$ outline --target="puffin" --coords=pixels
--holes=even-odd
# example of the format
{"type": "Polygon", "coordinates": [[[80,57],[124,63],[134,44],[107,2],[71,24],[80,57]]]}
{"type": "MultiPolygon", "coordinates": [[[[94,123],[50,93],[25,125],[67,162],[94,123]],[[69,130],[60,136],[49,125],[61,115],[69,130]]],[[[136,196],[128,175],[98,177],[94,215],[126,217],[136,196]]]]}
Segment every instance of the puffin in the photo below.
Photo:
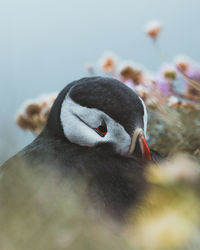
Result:
{"type": "Polygon", "coordinates": [[[132,90],[118,80],[107,77],[86,77],[68,84],[58,95],[50,111],[46,125],[38,137],[31,143],[3,164],[3,169],[20,163],[21,158],[32,167],[44,168],[50,171],[51,168],[56,168],[64,178],[82,179],[87,182],[87,194],[92,202],[99,205],[104,210],[113,217],[118,218],[124,218],[133,206],[138,204],[139,200],[144,196],[148,189],[148,184],[145,178],[145,169],[151,162],[155,162],[157,157],[155,153],[149,149],[146,141],[147,117],[147,111],[143,100],[132,90]]]}

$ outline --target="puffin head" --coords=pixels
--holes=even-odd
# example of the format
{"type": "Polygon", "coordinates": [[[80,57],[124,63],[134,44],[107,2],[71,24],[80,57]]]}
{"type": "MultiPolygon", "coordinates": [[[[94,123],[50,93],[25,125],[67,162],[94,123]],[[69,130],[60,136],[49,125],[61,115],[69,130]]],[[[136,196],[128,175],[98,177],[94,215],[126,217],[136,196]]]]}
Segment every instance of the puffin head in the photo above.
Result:
{"type": "Polygon", "coordinates": [[[119,81],[112,78],[98,77],[89,77],[68,84],[59,94],[52,108],[47,122],[46,129],[53,135],[71,143],[78,145],[81,147],[105,147],[105,145],[110,145],[114,153],[128,156],[132,155],[138,158],[142,158],[147,160],[151,160],[151,154],[149,149],[145,140],[147,123],[147,113],[145,105],[141,98],[133,91],[119,81]]]}

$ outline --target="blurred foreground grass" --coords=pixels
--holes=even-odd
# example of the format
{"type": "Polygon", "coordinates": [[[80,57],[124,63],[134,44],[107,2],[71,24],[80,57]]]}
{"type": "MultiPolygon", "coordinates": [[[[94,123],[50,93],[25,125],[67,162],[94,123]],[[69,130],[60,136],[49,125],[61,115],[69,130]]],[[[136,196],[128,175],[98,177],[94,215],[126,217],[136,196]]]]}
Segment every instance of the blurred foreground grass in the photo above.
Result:
{"type": "Polygon", "coordinates": [[[89,204],[85,194],[85,187],[84,183],[64,179],[54,170],[50,169],[47,171],[37,171],[26,166],[18,166],[6,169],[1,175],[0,184],[0,249],[13,250],[37,249],[38,250],[50,249],[91,250],[113,249],[161,250],[190,249],[195,250],[199,249],[200,243],[200,219],[199,215],[200,207],[200,187],[199,168],[198,163],[192,160],[190,156],[180,155],[160,166],[150,166],[146,173],[147,178],[152,185],[148,193],[138,208],[134,208],[132,212],[128,217],[126,225],[121,225],[110,220],[96,209],[89,204]]]}
{"type": "Polygon", "coordinates": [[[113,227],[112,223],[105,222],[88,204],[84,194],[84,187],[83,183],[74,183],[62,179],[56,172],[51,169],[50,172],[44,171],[37,172],[27,166],[23,167],[19,166],[14,168],[7,169],[1,177],[0,186],[0,223],[1,227],[0,234],[0,249],[13,250],[38,249],[36,250],[53,249],[89,249],[93,250],[108,249],[126,249],[126,245],[125,241],[118,237],[117,227],[113,227]]]}
{"type": "Polygon", "coordinates": [[[200,162],[200,108],[196,109],[174,108],[172,109],[164,106],[162,110],[155,109],[150,111],[150,118],[148,123],[148,127],[149,143],[150,147],[162,154],[162,155],[171,157],[177,153],[182,152],[189,154],[200,162]]]}

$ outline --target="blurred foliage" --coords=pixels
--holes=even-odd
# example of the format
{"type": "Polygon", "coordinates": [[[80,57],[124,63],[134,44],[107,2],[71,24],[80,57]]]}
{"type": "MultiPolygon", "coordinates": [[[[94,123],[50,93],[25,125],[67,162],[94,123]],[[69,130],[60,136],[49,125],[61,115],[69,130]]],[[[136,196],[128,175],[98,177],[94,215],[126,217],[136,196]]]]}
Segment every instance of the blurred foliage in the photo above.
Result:
{"type": "Polygon", "coordinates": [[[149,191],[140,206],[134,207],[127,220],[127,223],[123,225],[109,218],[91,205],[85,195],[85,184],[81,182],[62,178],[59,173],[52,169],[38,171],[28,166],[17,166],[6,169],[1,173],[0,186],[0,223],[1,227],[0,236],[0,249],[12,250],[43,249],[98,250],[107,249],[140,250],[180,250],[184,249],[197,250],[200,243],[200,220],[199,216],[200,206],[200,184],[199,167],[187,156],[180,155],[161,166],[150,166],[147,170],[146,174],[147,178],[151,184],[149,191]]]}
{"type": "Polygon", "coordinates": [[[133,249],[164,250],[183,250],[181,249],[195,250],[199,249],[200,243],[200,219],[199,215],[200,209],[200,201],[199,197],[200,193],[200,185],[199,166],[191,160],[188,156],[182,155],[178,155],[175,159],[171,159],[169,162],[165,163],[160,167],[156,166],[151,166],[147,172],[147,177],[152,184],[152,187],[144,202],[144,206],[138,211],[134,215],[127,228],[127,237],[135,248],[133,249]]]}
{"type": "Polygon", "coordinates": [[[158,110],[149,113],[148,134],[150,139],[149,142],[150,147],[156,150],[160,153],[165,156],[169,155],[169,156],[174,154],[178,152],[185,152],[189,153],[195,157],[200,161],[200,122],[199,109],[172,108],[164,108],[166,109],[162,112],[158,110]]]}
{"type": "Polygon", "coordinates": [[[46,249],[50,250],[61,249],[80,250],[85,249],[89,250],[112,249],[129,249],[124,239],[119,237],[119,231],[112,223],[108,223],[108,219],[104,220],[95,212],[91,206],[88,206],[87,199],[83,196],[84,190],[84,183],[73,183],[69,180],[63,180],[59,174],[52,170],[42,171],[37,172],[28,166],[16,166],[5,170],[1,176],[0,187],[0,223],[1,227],[0,234],[0,249],[13,250],[29,250],[33,249],[42,250],[46,249]]]}

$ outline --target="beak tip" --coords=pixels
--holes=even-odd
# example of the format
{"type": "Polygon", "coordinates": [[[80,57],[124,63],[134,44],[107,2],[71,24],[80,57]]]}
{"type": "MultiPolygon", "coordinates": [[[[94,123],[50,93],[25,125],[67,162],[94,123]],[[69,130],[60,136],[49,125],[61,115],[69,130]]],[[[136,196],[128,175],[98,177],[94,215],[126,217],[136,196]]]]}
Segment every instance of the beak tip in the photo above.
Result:
{"type": "Polygon", "coordinates": [[[145,136],[141,136],[140,141],[141,139],[141,143],[142,155],[145,160],[152,161],[152,157],[151,152],[144,137],[145,136]]]}

